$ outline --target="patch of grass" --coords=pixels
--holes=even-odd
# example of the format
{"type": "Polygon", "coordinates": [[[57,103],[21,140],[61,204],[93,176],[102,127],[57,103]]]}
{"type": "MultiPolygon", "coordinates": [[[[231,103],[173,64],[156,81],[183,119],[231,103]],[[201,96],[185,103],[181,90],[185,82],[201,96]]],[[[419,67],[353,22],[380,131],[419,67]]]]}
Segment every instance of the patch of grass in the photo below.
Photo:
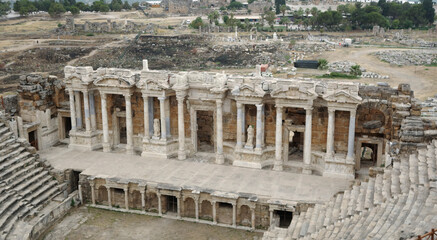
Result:
{"type": "Polygon", "coordinates": [[[359,77],[352,75],[341,73],[331,72],[333,73],[321,75],[320,76],[316,76],[316,78],[331,78],[338,79],[336,78],[349,79],[358,79],[359,77]]]}
{"type": "MultiPolygon", "coordinates": [[[[437,62],[435,63],[433,63],[425,65],[427,67],[437,67],[437,62]]],[[[429,69],[424,69],[427,70],[429,69]]]]}

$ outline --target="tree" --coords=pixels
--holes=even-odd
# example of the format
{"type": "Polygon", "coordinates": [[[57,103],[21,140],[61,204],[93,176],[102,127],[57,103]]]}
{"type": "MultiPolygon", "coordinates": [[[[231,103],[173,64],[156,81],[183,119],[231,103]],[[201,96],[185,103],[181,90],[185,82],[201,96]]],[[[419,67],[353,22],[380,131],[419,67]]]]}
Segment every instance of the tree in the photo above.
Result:
{"type": "Polygon", "coordinates": [[[102,12],[108,12],[110,9],[108,5],[109,4],[107,4],[102,0],[98,1],[94,1],[91,7],[91,8],[93,11],[102,12]]]}
{"type": "Polygon", "coordinates": [[[280,6],[285,5],[286,5],[285,0],[275,0],[275,4],[276,14],[279,14],[280,12],[280,6]]]}
{"type": "Polygon", "coordinates": [[[3,2],[0,0],[0,16],[6,15],[10,10],[11,9],[9,3],[10,2],[3,2]]]}
{"type": "Polygon", "coordinates": [[[427,23],[432,24],[434,23],[435,13],[435,9],[434,11],[432,0],[423,0],[422,5],[423,8],[425,12],[425,19],[429,22],[427,23]]]}
{"type": "Polygon", "coordinates": [[[139,3],[138,2],[134,2],[133,4],[132,2],[132,8],[137,9],[138,11],[139,7],[139,3]]]}
{"type": "Polygon", "coordinates": [[[242,8],[243,8],[243,4],[242,3],[235,0],[232,0],[230,4],[227,7],[227,9],[232,10],[238,10],[242,8]]]}
{"type": "Polygon", "coordinates": [[[274,22],[276,18],[276,16],[275,12],[271,11],[267,11],[265,14],[265,19],[272,29],[273,29],[274,22]]]}
{"type": "Polygon", "coordinates": [[[39,0],[34,2],[35,7],[40,11],[43,11],[48,12],[49,9],[51,4],[55,1],[53,0],[39,0]]]}
{"type": "Polygon", "coordinates": [[[61,14],[66,12],[66,11],[63,5],[59,3],[55,2],[53,2],[50,6],[49,10],[48,11],[49,15],[54,18],[59,17],[60,17],[61,14]]]}
{"type": "Polygon", "coordinates": [[[71,14],[75,16],[79,15],[80,13],[80,9],[79,8],[75,6],[71,6],[70,9],[71,14]]]}
{"type": "Polygon", "coordinates": [[[203,26],[203,22],[201,18],[202,17],[198,17],[192,22],[191,22],[189,26],[190,28],[199,29],[199,27],[203,26]]]}
{"type": "Polygon", "coordinates": [[[123,5],[123,9],[130,10],[131,8],[130,4],[126,1],[125,1],[123,5]]]}
{"type": "Polygon", "coordinates": [[[121,10],[123,6],[122,0],[112,0],[110,4],[109,3],[109,8],[113,11],[121,11],[121,10]]]}
{"type": "Polygon", "coordinates": [[[34,5],[34,3],[29,1],[30,0],[19,0],[14,3],[13,8],[14,11],[19,13],[21,16],[27,16],[29,13],[34,12],[38,10],[34,5]]]}
{"type": "Polygon", "coordinates": [[[82,2],[78,2],[76,5],[77,9],[78,7],[80,11],[89,11],[90,9],[89,5],[86,4],[82,2]]]}
{"type": "Polygon", "coordinates": [[[287,6],[285,5],[281,5],[280,8],[280,13],[281,11],[284,18],[285,14],[285,13],[287,9],[287,6]]]}
{"type": "Polygon", "coordinates": [[[221,14],[217,11],[213,11],[208,14],[208,18],[210,22],[211,23],[215,22],[219,19],[220,15],[221,14]]]}

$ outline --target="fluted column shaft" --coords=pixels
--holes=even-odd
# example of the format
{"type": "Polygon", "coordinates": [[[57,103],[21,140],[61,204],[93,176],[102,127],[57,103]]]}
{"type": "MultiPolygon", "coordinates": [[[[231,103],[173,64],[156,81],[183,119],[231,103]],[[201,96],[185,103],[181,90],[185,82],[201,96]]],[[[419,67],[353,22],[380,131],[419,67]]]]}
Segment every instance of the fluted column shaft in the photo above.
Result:
{"type": "Polygon", "coordinates": [[[185,144],[185,135],[184,116],[184,98],[183,96],[179,96],[178,98],[177,96],[178,108],[178,131],[179,145],[178,158],[179,160],[183,160],[186,159],[185,144]]]}
{"type": "Polygon", "coordinates": [[[349,130],[348,135],[348,145],[347,160],[352,161],[354,160],[354,148],[355,130],[356,112],[356,110],[352,110],[351,112],[350,110],[349,130]]]}
{"type": "Polygon", "coordinates": [[[217,125],[217,143],[216,162],[218,164],[222,164],[224,163],[223,146],[223,112],[222,108],[223,102],[221,99],[216,101],[217,108],[217,112],[216,116],[217,120],[216,119],[217,125]]]}
{"type": "Polygon", "coordinates": [[[74,91],[71,89],[67,90],[69,91],[70,111],[70,116],[72,128],[71,130],[75,131],[77,129],[76,114],[75,104],[74,95],[74,91]]]}
{"type": "Polygon", "coordinates": [[[131,95],[129,94],[127,94],[123,97],[125,97],[126,107],[126,121],[127,139],[126,150],[128,154],[132,154],[134,153],[133,146],[133,125],[132,114],[131,95]]]}
{"type": "Polygon", "coordinates": [[[160,118],[161,134],[161,138],[162,140],[166,140],[167,138],[166,118],[165,113],[165,102],[166,98],[164,97],[159,97],[160,105],[160,118]]]}
{"type": "Polygon", "coordinates": [[[102,119],[103,137],[103,152],[110,152],[109,133],[108,121],[107,104],[107,95],[104,93],[100,93],[101,97],[102,113],[102,119]]]}
{"type": "Polygon", "coordinates": [[[275,159],[274,166],[273,170],[280,171],[282,171],[283,168],[282,163],[282,135],[283,131],[282,126],[282,117],[283,107],[281,106],[277,106],[276,109],[276,126],[275,147],[275,159]]]}

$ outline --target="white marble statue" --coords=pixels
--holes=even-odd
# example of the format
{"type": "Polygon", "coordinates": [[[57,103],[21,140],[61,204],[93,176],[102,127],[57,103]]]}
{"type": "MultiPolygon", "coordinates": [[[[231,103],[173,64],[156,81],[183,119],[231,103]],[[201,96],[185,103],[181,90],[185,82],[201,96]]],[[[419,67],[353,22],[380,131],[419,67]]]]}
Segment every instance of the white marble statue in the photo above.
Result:
{"type": "Polygon", "coordinates": [[[253,148],[254,133],[254,129],[251,124],[247,130],[247,140],[245,146],[245,148],[253,148]]]}
{"type": "Polygon", "coordinates": [[[154,128],[154,133],[153,137],[156,138],[160,138],[161,134],[160,121],[159,119],[154,119],[153,130],[154,128]]]}
{"type": "Polygon", "coordinates": [[[295,134],[293,130],[292,132],[290,129],[289,134],[289,142],[293,142],[293,138],[295,134]]]}

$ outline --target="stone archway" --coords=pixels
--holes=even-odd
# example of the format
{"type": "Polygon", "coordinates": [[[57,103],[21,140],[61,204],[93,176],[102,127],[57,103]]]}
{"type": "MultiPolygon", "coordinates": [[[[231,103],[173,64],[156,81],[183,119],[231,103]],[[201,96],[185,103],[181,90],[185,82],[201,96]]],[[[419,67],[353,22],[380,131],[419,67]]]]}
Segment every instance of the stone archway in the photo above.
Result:
{"type": "Polygon", "coordinates": [[[195,211],[195,202],[193,198],[189,197],[187,197],[184,202],[184,211],[182,215],[185,217],[194,218],[196,217],[195,211]]]}
{"type": "Polygon", "coordinates": [[[242,205],[239,210],[239,213],[237,221],[239,225],[246,226],[250,227],[251,225],[251,211],[248,205],[242,205]]]}
{"type": "Polygon", "coordinates": [[[100,204],[106,204],[107,206],[108,202],[108,195],[107,188],[105,186],[101,186],[98,188],[97,195],[98,195],[97,198],[97,203],[100,204]]]}
{"type": "Polygon", "coordinates": [[[203,200],[201,204],[200,212],[199,217],[200,219],[212,221],[213,220],[212,209],[212,204],[211,202],[207,200],[203,200]]]}
{"type": "Polygon", "coordinates": [[[158,213],[159,204],[158,203],[158,197],[156,193],[154,192],[147,192],[146,195],[146,201],[145,210],[150,212],[154,212],[158,213]]]}

